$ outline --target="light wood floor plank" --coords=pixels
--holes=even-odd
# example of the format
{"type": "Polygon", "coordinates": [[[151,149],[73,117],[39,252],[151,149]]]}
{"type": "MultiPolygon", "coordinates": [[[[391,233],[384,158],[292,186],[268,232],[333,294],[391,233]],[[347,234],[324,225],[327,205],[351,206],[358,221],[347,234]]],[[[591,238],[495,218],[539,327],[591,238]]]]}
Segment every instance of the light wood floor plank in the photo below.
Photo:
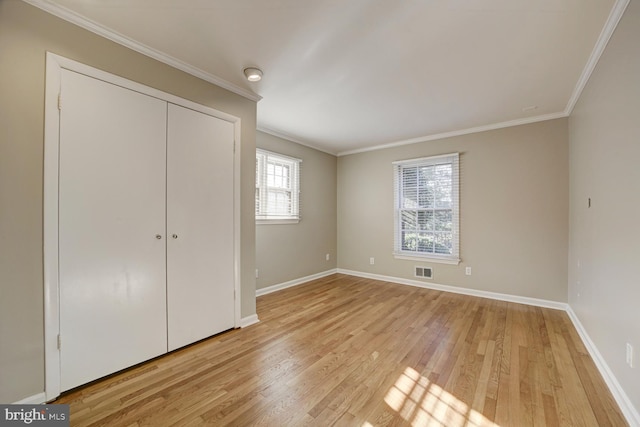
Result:
{"type": "Polygon", "coordinates": [[[244,329],[229,331],[67,393],[55,402],[71,404],[71,424],[75,426],[190,426],[213,425],[252,426],[488,426],[626,426],[626,422],[565,312],[400,285],[338,274],[257,298],[257,310],[261,322],[244,329]]]}

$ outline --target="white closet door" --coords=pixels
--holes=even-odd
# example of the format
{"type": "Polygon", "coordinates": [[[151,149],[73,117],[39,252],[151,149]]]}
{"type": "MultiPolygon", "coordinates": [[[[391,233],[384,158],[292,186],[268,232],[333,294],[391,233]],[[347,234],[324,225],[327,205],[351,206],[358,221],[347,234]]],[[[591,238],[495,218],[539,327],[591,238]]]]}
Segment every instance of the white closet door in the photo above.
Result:
{"type": "Polygon", "coordinates": [[[167,349],[166,320],[165,200],[166,134],[166,102],[66,70],[62,74],[60,130],[59,221],[60,325],[61,343],[61,390],[66,390],[164,353],[167,349]]]}
{"type": "Polygon", "coordinates": [[[234,327],[234,280],[233,189],[234,157],[233,152],[234,128],[233,123],[169,103],[168,127],[167,202],[167,231],[169,239],[167,243],[168,329],[168,348],[172,350],[234,327]]]}

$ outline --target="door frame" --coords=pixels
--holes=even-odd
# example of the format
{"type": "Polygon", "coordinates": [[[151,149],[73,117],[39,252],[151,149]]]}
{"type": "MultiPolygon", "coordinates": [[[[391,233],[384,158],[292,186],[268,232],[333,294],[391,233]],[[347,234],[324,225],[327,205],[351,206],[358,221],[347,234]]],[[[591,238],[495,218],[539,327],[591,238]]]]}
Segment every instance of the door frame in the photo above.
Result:
{"type": "Polygon", "coordinates": [[[75,72],[178,105],[227,121],[234,125],[234,161],[233,184],[234,204],[233,209],[234,227],[234,245],[233,249],[234,269],[234,324],[236,328],[241,326],[240,251],[240,187],[241,119],[231,115],[123,78],[47,51],[46,57],[44,149],[44,210],[43,214],[44,238],[43,248],[44,266],[44,339],[45,361],[45,397],[47,402],[55,399],[61,392],[60,349],[60,325],[58,228],[59,160],[59,137],[60,133],[59,106],[64,103],[64,99],[60,99],[62,69],[75,72]]]}

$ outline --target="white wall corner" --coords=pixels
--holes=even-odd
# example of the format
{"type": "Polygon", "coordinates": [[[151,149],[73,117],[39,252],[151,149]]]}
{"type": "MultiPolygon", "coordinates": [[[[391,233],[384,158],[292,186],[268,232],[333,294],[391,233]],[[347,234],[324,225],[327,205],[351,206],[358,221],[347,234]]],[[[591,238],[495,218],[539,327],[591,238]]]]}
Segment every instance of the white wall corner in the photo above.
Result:
{"type": "Polygon", "coordinates": [[[613,373],[584,328],[576,314],[569,305],[566,311],[584,344],[615,399],[627,421],[631,427],[640,427],[640,413],[633,405],[613,373]]]}
{"type": "Polygon", "coordinates": [[[240,319],[240,328],[244,328],[260,322],[259,318],[258,318],[257,314],[253,314],[255,315],[248,316],[240,319]]]}

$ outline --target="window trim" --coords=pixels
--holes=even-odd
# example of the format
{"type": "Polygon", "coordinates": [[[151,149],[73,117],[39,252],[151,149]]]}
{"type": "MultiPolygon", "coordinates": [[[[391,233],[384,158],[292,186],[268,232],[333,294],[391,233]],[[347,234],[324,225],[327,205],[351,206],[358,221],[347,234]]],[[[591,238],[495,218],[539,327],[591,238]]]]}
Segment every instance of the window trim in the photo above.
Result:
{"type": "Polygon", "coordinates": [[[459,194],[460,190],[459,165],[459,152],[392,162],[394,178],[394,229],[393,256],[397,259],[417,261],[428,261],[445,264],[457,265],[461,262],[460,255],[460,209],[459,194]],[[453,167],[452,182],[452,202],[453,206],[452,211],[453,215],[452,230],[452,254],[448,255],[443,254],[423,253],[402,250],[400,243],[401,226],[400,217],[400,199],[401,183],[400,174],[403,167],[422,166],[429,166],[441,163],[448,159],[447,163],[451,163],[453,167]]]}
{"type": "MultiPolygon", "coordinates": [[[[291,199],[292,211],[291,215],[276,215],[262,214],[258,212],[257,195],[254,201],[256,204],[254,208],[255,218],[256,225],[298,224],[300,220],[300,172],[302,160],[297,158],[274,152],[258,148],[256,148],[256,161],[260,163],[259,156],[263,156],[264,160],[261,167],[257,165],[256,170],[256,191],[260,188],[266,187],[266,169],[265,165],[270,157],[284,163],[288,163],[291,167],[291,199]],[[259,176],[259,171],[262,171],[262,177],[259,176]]],[[[266,197],[267,191],[263,191],[263,204],[266,197]]]]}

